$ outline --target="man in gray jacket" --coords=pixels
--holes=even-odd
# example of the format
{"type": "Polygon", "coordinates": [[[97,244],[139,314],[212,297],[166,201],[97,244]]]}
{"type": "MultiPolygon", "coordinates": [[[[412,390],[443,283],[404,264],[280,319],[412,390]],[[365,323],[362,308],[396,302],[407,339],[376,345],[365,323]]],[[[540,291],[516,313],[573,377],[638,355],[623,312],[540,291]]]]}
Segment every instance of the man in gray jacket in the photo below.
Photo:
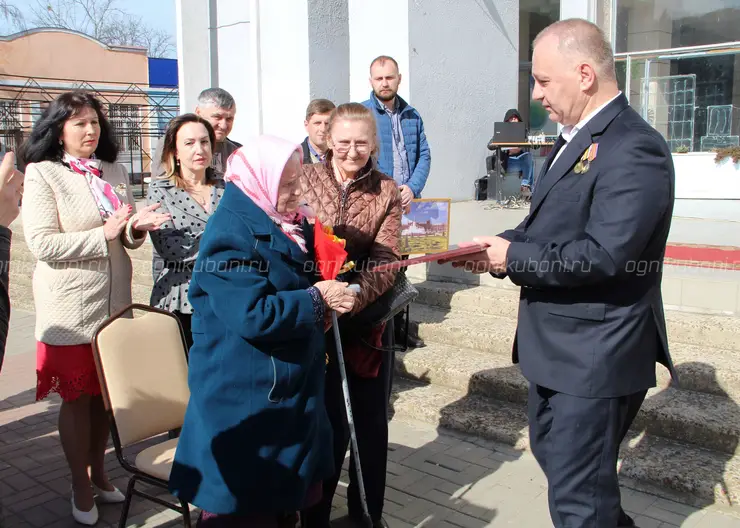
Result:
{"type": "Polygon", "coordinates": [[[9,284],[9,272],[11,237],[10,224],[18,217],[23,188],[23,174],[15,169],[15,153],[9,152],[4,157],[0,166],[0,297],[0,368],[1,370],[4,357],[9,325],[10,311],[9,284]]]}
{"type": "MultiPolygon", "coordinates": [[[[226,168],[226,164],[230,155],[242,145],[227,138],[233,127],[236,110],[235,100],[226,90],[219,88],[208,88],[200,93],[195,113],[210,122],[214,129],[216,142],[213,148],[213,154],[212,167],[217,177],[222,178],[226,168]]],[[[166,174],[161,162],[158,151],[152,161],[152,168],[151,173],[153,177],[162,177],[166,174]]]]}

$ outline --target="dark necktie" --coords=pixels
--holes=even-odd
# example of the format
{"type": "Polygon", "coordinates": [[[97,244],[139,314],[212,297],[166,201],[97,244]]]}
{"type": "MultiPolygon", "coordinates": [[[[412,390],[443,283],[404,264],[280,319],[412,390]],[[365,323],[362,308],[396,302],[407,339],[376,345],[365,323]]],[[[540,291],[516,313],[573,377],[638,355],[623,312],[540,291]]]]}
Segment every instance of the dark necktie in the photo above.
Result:
{"type": "Polygon", "coordinates": [[[557,156],[560,149],[567,144],[561,133],[558,137],[553,145],[552,156],[548,170],[548,172],[557,156]]]}
{"type": "Polygon", "coordinates": [[[534,192],[535,186],[539,185],[541,179],[544,178],[551,167],[559,151],[566,143],[561,133],[554,144],[551,152],[551,156],[549,159],[549,164],[544,171],[540,173],[540,177],[536,179],[533,183],[532,188],[532,195],[534,192]]]}

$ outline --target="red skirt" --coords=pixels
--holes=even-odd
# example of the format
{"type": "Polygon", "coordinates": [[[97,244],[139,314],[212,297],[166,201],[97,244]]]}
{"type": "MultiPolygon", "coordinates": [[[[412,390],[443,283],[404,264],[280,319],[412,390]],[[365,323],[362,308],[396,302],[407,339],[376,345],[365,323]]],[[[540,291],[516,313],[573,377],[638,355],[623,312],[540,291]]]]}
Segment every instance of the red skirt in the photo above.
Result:
{"type": "Polygon", "coordinates": [[[52,392],[58,393],[64,401],[73,401],[83,394],[96,396],[102,394],[93,357],[91,344],[69,345],[51,345],[37,341],[37,381],[36,400],[39,401],[45,398],[52,392]]]}

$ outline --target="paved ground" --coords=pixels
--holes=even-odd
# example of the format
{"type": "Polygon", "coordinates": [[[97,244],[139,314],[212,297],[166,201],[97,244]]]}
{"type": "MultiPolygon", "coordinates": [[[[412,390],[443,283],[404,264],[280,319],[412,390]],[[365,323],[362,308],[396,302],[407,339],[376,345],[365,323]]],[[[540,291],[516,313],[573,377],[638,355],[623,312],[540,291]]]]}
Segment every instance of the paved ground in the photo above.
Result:
{"type": "MultiPolygon", "coordinates": [[[[438,431],[430,425],[395,421],[391,423],[386,510],[387,519],[392,527],[423,526],[441,526],[449,528],[473,528],[513,526],[531,528],[550,527],[544,477],[531,455],[497,444],[438,431]]],[[[35,363],[33,333],[33,315],[16,310],[13,315],[6,359],[0,382],[0,528],[41,527],[57,528],[78,526],[72,520],[69,499],[70,481],[56,431],[57,398],[35,403],[35,363]]],[[[729,512],[713,506],[701,508],[667,500],[624,487],[623,504],[635,517],[640,527],[740,528],[740,519],[729,512]]],[[[177,526],[181,524],[174,513],[140,499],[134,499],[128,526],[177,526]]],[[[124,488],[127,478],[111,452],[107,465],[116,485],[124,488]]],[[[346,484],[341,484],[335,503],[336,525],[344,525],[346,484]]],[[[117,526],[118,506],[101,506],[101,527],[117,526]]]]}

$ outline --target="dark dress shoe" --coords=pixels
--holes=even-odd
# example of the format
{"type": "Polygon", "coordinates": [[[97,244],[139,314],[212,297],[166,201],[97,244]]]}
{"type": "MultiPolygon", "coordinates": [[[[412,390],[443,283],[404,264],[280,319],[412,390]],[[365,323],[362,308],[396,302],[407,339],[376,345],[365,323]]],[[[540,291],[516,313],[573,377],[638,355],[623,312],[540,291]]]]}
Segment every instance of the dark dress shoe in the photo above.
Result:
{"type": "Polygon", "coordinates": [[[633,519],[623,510],[620,510],[620,514],[618,520],[618,528],[639,528],[635,524],[633,519]]]}
{"type": "Polygon", "coordinates": [[[408,339],[408,347],[411,348],[423,348],[425,345],[424,341],[420,338],[409,334],[408,339]]]}
{"type": "MultiPolygon", "coordinates": [[[[381,518],[372,522],[372,528],[389,528],[389,526],[385,520],[382,516],[381,518]]],[[[362,518],[350,517],[355,525],[359,527],[368,528],[363,521],[362,518]]]]}

